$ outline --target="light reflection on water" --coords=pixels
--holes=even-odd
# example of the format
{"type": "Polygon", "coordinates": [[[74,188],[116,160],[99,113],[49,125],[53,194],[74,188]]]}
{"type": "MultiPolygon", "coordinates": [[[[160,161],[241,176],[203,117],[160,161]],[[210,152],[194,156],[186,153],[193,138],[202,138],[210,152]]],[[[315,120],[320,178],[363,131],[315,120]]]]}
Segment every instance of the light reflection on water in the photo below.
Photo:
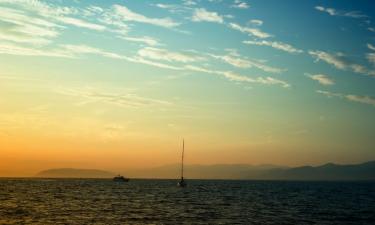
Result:
{"type": "Polygon", "coordinates": [[[116,183],[109,180],[99,179],[0,179],[0,224],[179,224],[183,223],[188,224],[372,224],[375,219],[375,182],[308,182],[252,181],[188,180],[188,188],[178,188],[176,184],[177,180],[132,180],[128,183],[116,183]]]}

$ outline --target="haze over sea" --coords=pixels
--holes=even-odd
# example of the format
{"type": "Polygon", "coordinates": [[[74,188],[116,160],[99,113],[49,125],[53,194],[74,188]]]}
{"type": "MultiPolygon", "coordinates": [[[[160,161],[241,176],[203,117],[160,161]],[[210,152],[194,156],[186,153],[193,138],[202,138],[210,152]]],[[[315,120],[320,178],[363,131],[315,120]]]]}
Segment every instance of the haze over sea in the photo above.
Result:
{"type": "Polygon", "coordinates": [[[107,179],[19,179],[1,178],[0,183],[0,224],[153,224],[317,224],[321,225],[326,224],[372,224],[375,219],[375,182],[325,182],[259,181],[212,180],[189,180],[188,187],[183,189],[176,187],[176,180],[132,180],[128,183],[117,183],[107,179]]]}

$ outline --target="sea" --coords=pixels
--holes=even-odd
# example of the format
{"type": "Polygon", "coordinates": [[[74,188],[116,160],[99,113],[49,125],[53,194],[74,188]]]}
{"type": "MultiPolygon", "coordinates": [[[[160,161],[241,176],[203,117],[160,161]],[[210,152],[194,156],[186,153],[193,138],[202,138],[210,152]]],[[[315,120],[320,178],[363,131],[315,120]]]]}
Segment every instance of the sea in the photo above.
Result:
{"type": "Polygon", "coordinates": [[[133,179],[126,183],[116,183],[109,179],[20,179],[0,178],[0,224],[104,224],[190,224],[258,224],[262,225],[273,224],[316,224],[320,225],[329,224],[346,225],[375,224],[375,182],[318,182],[284,181],[246,181],[224,180],[187,180],[188,186],[184,188],[176,187],[177,180],[141,179],[133,179]]]}

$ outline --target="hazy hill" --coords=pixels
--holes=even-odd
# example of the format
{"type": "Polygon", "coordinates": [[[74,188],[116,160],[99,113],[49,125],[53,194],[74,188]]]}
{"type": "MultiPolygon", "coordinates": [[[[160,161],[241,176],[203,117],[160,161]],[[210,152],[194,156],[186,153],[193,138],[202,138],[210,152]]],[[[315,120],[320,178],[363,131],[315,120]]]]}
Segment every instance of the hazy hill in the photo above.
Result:
{"type": "Polygon", "coordinates": [[[114,176],[114,174],[110,172],[102,170],[89,169],[85,169],[65,168],[56,168],[58,169],[53,169],[45,170],[40,172],[36,175],[37,177],[54,178],[110,178],[114,176]]]}
{"type": "MultiPolygon", "coordinates": [[[[270,165],[261,165],[257,166],[242,164],[228,164],[206,165],[185,165],[185,177],[189,179],[248,179],[271,180],[375,180],[375,160],[367,163],[348,165],[341,165],[330,163],[316,167],[310,166],[295,167],[291,168],[287,167],[270,165]]],[[[57,178],[61,177],[80,178],[110,178],[114,176],[113,173],[101,170],[81,169],[64,168],[60,169],[54,169],[42,171],[36,175],[39,177],[52,177],[57,178]]],[[[133,178],[178,178],[180,175],[180,164],[174,164],[159,167],[139,170],[131,170],[123,171],[123,175],[133,178]]]]}
{"type": "MultiPolygon", "coordinates": [[[[258,177],[266,171],[277,168],[279,169],[286,168],[286,167],[270,165],[261,165],[257,166],[245,164],[216,164],[214,165],[185,165],[184,172],[185,176],[190,178],[201,179],[242,179],[258,177]]],[[[133,170],[126,173],[133,177],[150,178],[175,178],[180,176],[181,165],[177,164],[172,164],[159,167],[140,170],[133,170]]]]}
{"type": "MultiPolygon", "coordinates": [[[[375,180],[375,161],[360,164],[348,165],[341,165],[330,163],[315,167],[311,166],[293,167],[294,168],[271,165],[263,165],[257,166],[242,164],[235,164],[231,165],[226,164],[210,165],[185,165],[185,178],[206,179],[249,179],[272,180],[375,180]]],[[[134,171],[128,171],[129,176],[135,177],[154,178],[178,178],[180,175],[180,165],[176,164],[149,169],[134,171]]]]}
{"type": "Polygon", "coordinates": [[[341,165],[330,163],[320,166],[315,167],[309,166],[298,167],[286,169],[281,169],[277,168],[268,171],[263,174],[264,179],[299,180],[375,180],[375,161],[352,165],[341,165]]]}

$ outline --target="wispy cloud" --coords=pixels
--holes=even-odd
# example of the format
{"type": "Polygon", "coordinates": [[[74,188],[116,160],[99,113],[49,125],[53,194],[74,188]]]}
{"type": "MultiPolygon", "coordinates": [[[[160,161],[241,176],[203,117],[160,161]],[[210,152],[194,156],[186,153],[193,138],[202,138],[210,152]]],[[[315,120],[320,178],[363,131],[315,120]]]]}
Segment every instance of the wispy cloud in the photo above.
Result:
{"type": "Polygon", "coordinates": [[[375,65],[375,53],[368,53],[366,56],[367,60],[372,64],[375,65]]]}
{"type": "Polygon", "coordinates": [[[284,42],[268,41],[263,40],[261,41],[243,41],[244,44],[253,45],[263,46],[267,46],[280,50],[290,53],[301,53],[304,51],[299,49],[298,49],[289,44],[283,43],[284,42]]]}
{"type": "Polygon", "coordinates": [[[132,11],[126,7],[121,5],[114,5],[113,8],[113,15],[116,19],[116,17],[125,21],[129,21],[143,23],[159,26],[167,28],[173,28],[179,26],[180,24],[167,17],[165,18],[151,18],[141,14],[132,11]]]}
{"type": "MultiPolygon", "coordinates": [[[[371,52],[373,53],[370,53],[366,54],[366,57],[369,62],[374,65],[375,65],[375,53],[371,52]]],[[[371,45],[372,44],[367,44],[367,46],[370,50],[375,51],[375,46],[371,45]]]]}
{"type": "Polygon", "coordinates": [[[168,101],[142,97],[138,96],[137,94],[131,93],[122,94],[106,93],[86,88],[87,89],[67,89],[59,88],[56,92],[60,94],[77,97],[83,98],[90,101],[84,101],[84,103],[101,102],[111,104],[122,107],[140,108],[143,107],[166,106],[172,105],[172,103],[168,101]]]}
{"type": "MultiPolygon", "coordinates": [[[[159,60],[171,62],[189,63],[204,60],[206,59],[204,57],[195,55],[188,52],[184,53],[178,52],[173,52],[163,49],[145,47],[138,52],[138,56],[125,56],[116,53],[85,45],[61,45],[60,48],[49,50],[41,50],[26,48],[21,48],[17,46],[0,44],[0,54],[7,54],[31,56],[47,56],[71,58],[80,58],[80,55],[89,54],[98,55],[104,57],[120,60],[123,60],[134,63],[138,63],[160,68],[181,71],[187,71],[200,72],[222,76],[232,81],[256,83],[270,85],[279,85],[286,88],[291,86],[290,84],[284,81],[270,77],[256,77],[254,78],[238,74],[231,71],[221,71],[187,64],[178,66],[157,62],[152,60],[159,60]]],[[[280,69],[269,67],[259,62],[247,60],[248,62],[237,61],[234,59],[224,58],[222,60],[226,60],[234,65],[247,67],[246,62],[250,66],[258,68],[268,72],[272,72],[279,73],[280,69]],[[246,63],[243,65],[240,63],[246,63]]]]}
{"type": "Polygon", "coordinates": [[[73,7],[61,6],[55,5],[45,2],[37,0],[0,0],[0,3],[12,5],[30,11],[34,12],[43,17],[52,18],[58,16],[76,14],[80,11],[79,10],[73,7]]]}
{"type": "MultiPolygon", "coordinates": [[[[49,44],[64,31],[71,26],[102,32],[103,31],[115,33],[121,38],[128,41],[137,42],[152,46],[159,45],[159,41],[148,36],[132,37],[127,34],[131,26],[131,22],[148,24],[168,28],[175,28],[181,24],[168,17],[159,18],[149,17],[140,13],[134,12],[125,6],[117,4],[107,8],[92,6],[81,8],[58,6],[49,2],[43,2],[35,0],[0,0],[5,5],[1,7],[0,21],[11,24],[11,29],[0,33],[0,39],[5,41],[0,43],[0,54],[7,54],[29,56],[59,57],[79,59],[88,55],[92,55],[126,61],[133,63],[139,63],[155,67],[180,71],[200,72],[217,75],[236,82],[247,82],[286,87],[290,86],[287,82],[270,77],[254,77],[242,75],[231,71],[223,71],[192,65],[190,63],[207,60],[206,54],[199,54],[189,51],[173,51],[152,47],[146,47],[139,49],[136,55],[129,56],[84,44],[64,44],[44,46],[39,46],[49,44]],[[13,43],[30,43],[38,46],[23,46],[13,43]],[[15,5],[17,9],[8,8],[15,5]]],[[[267,72],[278,73],[283,70],[268,66],[259,61],[230,55],[215,55],[216,58],[238,68],[257,68],[267,72]]],[[[224,23],[224,18],[227,16],[201,8],[191,9],[193,15],[192,20],[220,23],[224,23]]],[[[239,27],[240,31],[256,37],[265,38],[271,36],[259,30],[245,27],[239,27]]],[[[158,7],[169,9],[174,8],[170,5],[159,5],[158,7]]],[[[195,5],[194,1],[185,1],[186,5],[195,5]]]]}
{"type": "Polygon", "coordinates": [[[253,19],[249,21],[249,23],[254,25],[259,26],[263,25],[263,21],[261,20],[255,19],[253,19]]]}
{"type": "Polygon", "coordinates": [[[175,4],[165,4],[159,3],[157,4],[152,4],[155,6],[159,8],[164,9],[171,13],[183,13],[190,12],[192,9],[192,7],[187,5],[175,4]]]}
{"type": "Polygon", "coordinates": [[[375,46],[371,45],[372,44],[367,44],[367,46],[370,50],[375,51],[375,46]]]}
{"type": "Polygon", "coordinates": [[[137,42],[152,46],[154,46],[161,45],[157,39],[150,37],[146,36],[140,37],[134,37],[124,36],[120,36],[120,38],[125,40],[133,42],[137,42]]]}
{"type": "Polygon", "coordinates": [[[129,61],[133,60],[129,57],[125,56],[86,45],[61,45],[55,48],[37,48],[23,47],[16,45],[8,43],[0,43],[0,54],[18,55],[27,56],[43,56],[52,57],[75,58],[79,58],[80,55],[85,54],[91,54],[98,55],[104,57],[116,59],[124,59],[129,61]]]}
{"type": "Polygon", "coordinates": [[[51,44],[55,38],[61,35],[63,31],[69,28],[68,25],[99,31],[103,31],[107,28],[102,25],[85,21],[86,20],[70,17],[73,15],[78,15],[84,11],[77,8],[54,5],[46,2],[34,0],[17,0],[13,1],[5,0],[0,0],[1,5],[0,8],[0,21],[1,25],[0,34],[0,40],[11,42],[26,44],[38,45],[38,46],[51,44]]]}
{"type": "Polygon", "coordinates": [[[29,82],[32,81],[38,81],[36,82],[44,81],[44,80],[36,78],[22,77],[17,76],[13,76],[7,75],[8,76],[2,75],[0,75],[0,79],[6,80],[10,80],[25,81],[29,82]]]}
{"type": "Polygon", "coordinates": [[[160,68],[164,69],[179,70],[184,70],[184,68],[178,66],[170,65],[165,63],[157,62],[150,60],[144,58],[139,56],[135,56],[133,57],[125,59],[127,60],[127,61],[135,63],[139,63],[143,64],[160,68]]]}
{"type": "Polygon", "coordinates": [[[185,68],[192,71],[201,72],[222,76],[230,80],[235,81],[241,82],[256,83],[268,85],[279,85],[285,88],[289,88],[290,84],[284,81],[270,77],[257,77],[253,78],[248,76],[244,76],[233,72],[231,71],[221,71],[208,69],[196,66],[188,65],[185,68]]]}
{"type": "MultiPolygon", "coordinates": [[[[218,75],[226,78],[232,81],[256,83],[268,85],[279,85],[285,88],[290,87],[290,84],[282,80],[271,77],[257,77],[253,78],[251,77],[238,74],[231,71],[226,71],[216,70],[188,64],[177,66],[167,64],[153,61],[151,60],[161,60],[171,62],[189,63],[204,60],[206,59],[204,57],[178,52],[171,52],[164,49],[160,49],[147,47],[140,50],[141,52],[138,57],[123,57],[125,60],[136,63],[140,63],[160,68],[169,69],[179,71],[187,71],[200,72],[210,74],[218,75]]],[[[260,63],[255,62],[251,62],[253,67],[257,67],[264,70],[268,72],[280,72],[279,69],[265,66],[260,63]]]]}
{"type": "Polygon", "coordinates": [[[124,59],[125,57],[121,55],[114,53],[102,50],[103,49],[100,49],[85,45],[62,45],[64,51],[69,54],[94,54],[99,55],[105,57],[117,59],[124,59]]]}
{"type": "Polygon", "coordinates": [[[71,58],[72,56],[61,50],[52,50],[36,49],[27,47],[23,47],[16,45],[8,43],[0,43],[0,54],[16,55],[27,56],[41,56],[58,57],[71,58]]]}
{"type": "Polygon", "coordinates": [[[156,6],[163,9],[173,9],[177,6],[170,4],[163,4],[159,3],[154,5],[156,6]]]}
{"type": "Polygon", "coordinates": [[[280,73],[286,70],[282,69],[268,66],[263,63],[259,61],[241,57],[237,52],[230,52],[230,53],[226,55],[222,55],[208,54],[210,56],[216,59],[219,59],[235,67],[240,68],[250,68],[254,67],[261,70],[272,73],[280,73]]]}
{"type": "Polygon", "coordinates": [[[310,74],[306,73],[305,75],[313,80],[318,81],[320,84],[325,85],[331,85],[335,84],[334,80],[330,78],[326,75],[322,74],[310,74]]]}
{"type": "Polygon", "coordinates": [[[242,9],[246,9],[250,7],[250,6],[247,2],[239,0],[235,0],[231,7],[236,8],[242,9]]]}
{"type": "Polygon", "coordinates": [[[351,101],[357,102],[365,104],[369,104],[370,105],[375,106],[375,99],[374,97],[366,96],[350,95],[346,95],[346,99],[350,100],[351,101]]]}
{"type": "Polygon", "coordinates": [[[253,36],[260,38],[267,38],[272,37],[272,35],[264,32],[256,28],[243,27],[235,23],[229,23],[229,27],[235,30],[237,30],[243,33],[247,33],[248,35],[253,36]]]}
{"type": "Polygon", "coordinates": [[[359,64],[353,63],[346,59],[344,54],[340,53],[332,54],[327,52],[321,51],[309,51],[309,54],[313,57],[318,61],[321,60],[327,63],[332,65],[338,69],[343,70],[349,70],[355,73],[367,75],[371,76],[375,76],[375,71],[367,69],[365,66],[359,64]]]}
{"type": "Polygon", "coordinates": [[[335,55],[322,51],[309,51],[309,54],[314,57],[318,60],[321,60],[329,64],[330,64],[339,69],[346,69],[348,65],[348,63],[344,61],[341,57],[341,54],[337,54],[335,55]]]}
{"type": "Polygon", "coordinates": [[[111,32],[116,33],[120,35],[126,35],[129,31],[131,28],[130,23],[127,22],[129,21],[124,21],[121,16],[116,13],[115,13],[113,8],[109,9],[111,10],[106,10],[108,9],[98,12],[98,13],[97,17],[100,22],[107,25],[111,31],[111,32]]]}
{"type": "Polygon", "coordinates": [[[220,15],[216,12],[210,12],[203,8],[197,8],[199,9],[195,9],[195,10],[192,17],[192,21],[197,22],[201,22],[203,21],[208,22],[223,23],[224,21],[223,16],[220,15]]]}
{"type": "MultiPolygon", "coordinates": [[[[31,21],[37,22],[37,25],[44,26],[42,25],[51,27],[51,25],[57,26],[54,22],[59,22],[83,28],[86,28],[94,30],[101,31],[105,29],[105,27],[101,25],[88,22],[82,19],[74,18],[68,16],[73,15],[84,15],[87,10],[71,7],[64,6],[60,6],[46,2],[42,1],[34,0],[0,0],[0,4],[1,3],[5,4],[5,7],[2,7],[1,11],[11,10],[14,12],[20,10],[11,9],[8,7],[13,6],[22,9],[22,14],[23,18],[27,18],[31,21]]],[[[13,15],[15,19],[20,19],[20,16],[13,15]]],[[[98,7],[94,8],[92,7],[90,8],[97,9],[98,7]]]]}
{"type": "MultiPolygon", "coordinates": [[[[141,57],[135,57],[134,62],[140,63],[147,64],[151,66],[155,66],[161,68],[170,69],[180,71],[188,71],[199,72],[216,75],[220,76],[232,81],[241,82],[257,83],[261,84],[270,85],[279,85],[285,88],[290,87],[290,84],[284,81],[275,78],[269,77],[257,77],[253,78],[251,77],[238,74],[231,71],[226,71],[216,70],[199,66],[189,64],[178,66],[174,66],[157,62],[144,59],[143,57],[145,57],[156,60],[160,60],[159,54],[163,54],[164,59],[164,60],[169,62],[173,61],[184,62],[193,62],[205,59],[200,56],[194,56],[180,55],[180,53],[174,52],[169,52],[166,54],[163,53],[165,50],[153,52],[152,51],[145,54],[140,54],[141,57]]],[[[259,64],[252,62],[254,67],[258,67],[268,71],[277,72],[275,68],[263,66],[260,62],[259,64]]]]}
{"type": "Polygon", "coordinates": [[[336,93],[322,90],[316,90],[317,93],[324,95],[330,98],[335,97],[343,97],[344,95],[340,93],[336,93]]]}
{"type": "Polygon", "coordinates": [[[143,57],[155,60],[160,60],[172,62],[174,61],[177,62],[181,62],[185,63],[199,61],[204,60],[204,58],[200,56],[197,56],[188,52],[176,52],[158,48],[150,47],[147,47],[143,48],[138,51],[138,55],[139,55],[143,57]]]}
{"type": "Polygon", "coordinates": [[[197,5],[197,3],[195,1],[191,0],[183,0],[183,4],[189,6],[197,5]]]}
{"type": "Polygon", "coordinates": [[[316,6],[315,9],[322,12],[325,12],[332,16],[341,16],[355,18],[364,18],[368,17],[368,16],[364,14],[359,11],[347,11],[339,10],[332,8],[328,8],[321,6],[316,6]]]}
{"type": "Polygon", "coordinates": [[[44,45],[50,43],[52,38],[56,37],[60,34],[59,31],[62,27],[55,23],[42,18],[33,17],[28,15],[23,11],[9,8],[5,7],[0,7],[0,21],[2,24],[0,31],[0,39],[3,40],[21,43],[26,43],[38,45],[44,45]]]}
{"type": "Polygon", "coordinates": [[[325,12],[332,16],[336,15],[338,14],[336,10],[332,8],[327,8],[320,6],[316,6],[315,9],[319,11],[325,12]]]}
{"type": "Polygon", "coordinates": [[[75,25],[73,26],[80,27],[90,29],[98,31],[102,31],[106,29],[106,27],[102,25],[91,23],[84,21],[80,19],[69,17],[59,17],[56,19],[66,24],[75,25]]]}
{"type": "Polygon", "coordinates": [[[370,96],[363,96],[359,95],[349,94],[336,93],[327,91],[317,90],[316,92],[320,94],[322,94],[330,98],[335,97],[346,99],[346,100],[370,105],[375,106],[375,98],[370,96]]]}
{"type": "Polygon", "coordinates": [[[90,12],[95,14],[104,12],[104,9],[101,7],[92,5],[86,8],[89,12],[90,12]]]}

